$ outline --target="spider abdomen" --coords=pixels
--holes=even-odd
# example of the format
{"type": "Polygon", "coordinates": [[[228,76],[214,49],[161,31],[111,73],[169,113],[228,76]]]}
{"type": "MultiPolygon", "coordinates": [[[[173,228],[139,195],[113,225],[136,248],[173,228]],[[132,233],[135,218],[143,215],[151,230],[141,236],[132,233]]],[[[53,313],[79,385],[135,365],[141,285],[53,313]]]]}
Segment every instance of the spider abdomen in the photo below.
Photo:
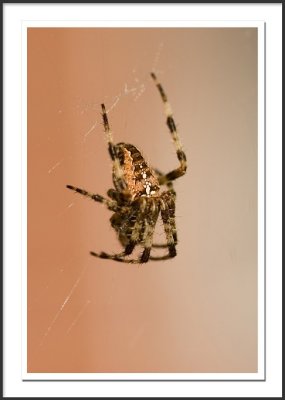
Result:
{"type": "MultiPolygon", "coordinates": [[[[159,183],[154,171],[152,170],[146,162],[141,153],[136,147],[130,144],[120,143],[116,145],[116,149],[120,163],[123,173],[123,178],[126,184],[128,192],[130,193],[132,199],[143,197],[148,197],[157,196],[160,189],[159,183]]],[[[114,177],[114,184],[118,191],[116,179],[114,177]]]]}

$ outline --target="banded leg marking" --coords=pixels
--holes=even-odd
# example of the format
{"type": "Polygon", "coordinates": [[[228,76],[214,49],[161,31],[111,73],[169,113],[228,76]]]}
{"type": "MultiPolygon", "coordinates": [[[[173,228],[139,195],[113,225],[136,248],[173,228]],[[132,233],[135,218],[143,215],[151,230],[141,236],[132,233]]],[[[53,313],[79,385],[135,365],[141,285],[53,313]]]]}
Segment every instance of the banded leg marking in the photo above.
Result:
{"type": "Polygon", "coordinates": [[[105,204],[109,210],[116,211],[121,207],[118,207],[116,202],[105,198],[103,196],[96,194],[94,194],[83,189],[70,185],[66,185],[67,188],[74,191],[74,192],[79,193],[84,196],[88,197],[97,202],[99,202],[105,204]]]}
{"type": "Polygon", "coordinates": [[[177,157],[180,163],[179,167],[168,173],[159,177],[159,184],[165,184],[169,181],[174,180],[185,174],[187,167],[186,155],[183,150],[177,131],[172,112],[171,107],[166,95],[162,86],[158,81],[156,76],[152,71],[151,76],[157,87],[164,105],[164,109],[166,117],[166,122],[172,137],[176,151],[177,157]]]}
{"type": "Polygon", "coordinates": [[[104,129],[107,137],[108,145],[108,150],[113,163],[114,172],[119,185],[121,190],[122,190],[126,189],[126,185],[124,180],[123,179],[123,173],[118,156],[117,157],[116,147],[113,142],[113,138],[108,119],[105,106],[104,104],[101,104],[104,129]]]}

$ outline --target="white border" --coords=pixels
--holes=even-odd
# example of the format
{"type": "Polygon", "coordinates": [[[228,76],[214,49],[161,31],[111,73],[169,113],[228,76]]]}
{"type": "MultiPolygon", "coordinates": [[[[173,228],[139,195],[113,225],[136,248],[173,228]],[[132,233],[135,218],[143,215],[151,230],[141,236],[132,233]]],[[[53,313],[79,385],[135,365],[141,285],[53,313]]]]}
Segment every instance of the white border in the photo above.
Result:
{"type": "Polygon", "coordinates": [[[23,224],[22,228],[23,282],[23,308],[22,313],[23,317],[22,324],[23,335],[22,354],[22,379],[43,380],[60,380],[64,379],[89,380],[95,379],[106,380],[141,380],[173,380],[177,379],[186,380],[264,380],[264,245],[264,203],[263,199],[264,194],[264,94],[264,23],[253,21],[234,21],[225,23],[220,21],[194,21],[144,21],[99,21],[78,21],[74,24],[69,21],[45,21],[40,23],[36,21],[22,21],[22,30],[22,124],[23,140],[22,145],[23,197],[22,208],[23,224]],[[27,329],[26,314],[27,306],[26,301],[27,295],[26,291],[27,285],[27,266],[24,260],[27,260],[27,239],[26,234],[27,230],[26,211],[26,184],[27,180],[26,171],[27,161],[26,157],[27,151],[26,143],[27,133],[27,101],[27,55],[25,50],[27,46],[27,28],[32,27],[69,27],[74,25],[78,27],[147,27],[222,27],[258,27],[258,64],[259,68],[258,87],[258,161],[259,165],[258,176],[258,222],[259,226],[258,243],[258,323],[258,373],[252,373],[138,373],[41,373],[27,373],[27,339],[26,335],[27,329]]]}
{"type": "MultiPolygon", "coordinates": [[[[4,71],[5,75],[4,86],[4,115],[5,119],[4,132],[4,247],[4,306],[5,327],[4,332],[5,345],[4,350],[4,394],[11,396],[23,395],[40,397],[42,392],[41,385],[48,383],[40,382],[22,382],[19,361],[21,350],[20,337],[15,334],[21,334],[19,299],[14,297],[21,292],[21,262],[26,259],[26,149],[22,127],[26,125],[26,108],[22,109],[22,123],[15,115],[21,116],[21,106],[26,107],[26,93],[24,85],[22,94],[18,91],[21,87],[21,34],[22,23],[25,31],[27,26],[70,26],[83,25],[86,18],[96,6],[96,16],[103,26],[108,26],[106,20],[111,14],[123,19],[127,16],[134,16],[127,21],[109,21],[110,26],[258,26],[263,35],[263,23],[259,22],[254,25],[252,21],[232,22],[237,18],[244,18],[244,8],[246,8],[246,17],[256,20],[266,20],[267,28],[274,37],[275,50],[281,42],[281,19],[279,6],[232,5],[228,6],[214,5],[166,5],[162,6],[154,5],[67,5],[12,5],[4,4],[4,71]],[[143,17],[149,15],[150,7],[152,16],[158,19],[138,25],[137,16],[143,17]],[[21,219],[21,195],[24,195],[22,214],[22,255],[21,252],[21,228],[18,223],[21,219]],[[191,9],[191,22],[181,20],[181,15],[185,16],[191,9]],[[54,14],[54,7],[59,21],[48,21],[54,14]],[[23,177],[21,194],[21,166],[23,177]],[[219,22],[221,16],[228,21],[219,22]],[[211,20],[217,15],[216,21],[211,20]],[[9,53],[8,49],[15,50],[9,53]],[[68,8],[68,19],[66,12],[68,8]]],[[[150,379],[240,379],[262,379],[264,374],[263,365],[259,364],[259,374],[156,374],[150,379]]],[[[259,263],[263,265],[264,257],[263,226],[264,214],[263,189],[264,141],[259,138],[259,211],[258,215],[259,227],[259,263]]],[[[111,375],[116,379],[141,375],[143,379],[148,379],[147,374],[26,374],[25,370],[22,377],[28,379],[89,379],[95,375],[112,379],[111,375]]],[[[90,390],[90,385],[81,386],[85,382],[72,382],[71,387],[65,382],[61,382],[62,392],[58,393],[56,382],[50,382],[48,391],[44,395],[55,393],[59,396],[86,396],[91,392],[94,398],[94,391],[90,390]]],[[[191,387],[191,393],[197,397],[213,393],[213,382],[187,382],[191,387]]],[[[262,70],[259,70],[259,135],[263,130],[263,87],[262,70]]],[[[100,382],[100,386],[112,390],[100,391],[100,396],[118,395],[118,383],[100,382]]],[[[219,396],[228,396],[239,393],[233,388],[238,382],[227,382],[232,386],[230,390],[220,387],[219,396]]],[[[259,273],[259,305],[263,306],[263,273],[259,273]]],[[[181,389],[169,390],[173,385],[168,381],[164,396],[178,395],[181,389]]],[[[263,66],[263,44],[259,35],[259,68],[263,66]]],[[[281,121],[281,101],[273,111],[277,121],[281,121]]],[[[25,265],[23,269],[23,298],[25,301],[26,289],[25,265]]],[[[277,99],[281,100],[281,94],[275,81],[275,105],[277,99]]],[[[157,392],[151,388],[139,392],[139,394],[148,393],[155,397],[157,392]]],[[[263,331],[263,312],[259,319],[259,333],[263,331]]],[[[271,64],[277,71],[277,77],[281,78],[281,70],[277,64],[271,64]]],[[[259,356],[263,351],[263,336],[259,340],[259,356]]],[[[23,324],[26,320],[26,302],[23,301],[23,324]]],[[[267,396],[263,383],[263,389],[259,390],[259,396],[267,396]]],[[[275,302],[275,311],[278,315],[281,305],[275,302]]],[[[273,53],[273,59],[281,61],[279,56],[273,53]]],[[[23,355],[23,364],[26,365],[26,351],[23,355]]],[[[98,21],[93,25],[88,21],[87,26],[98,26],[98,21]]],[[[150,388],[149,383],[144,383],[143,388],[150,388]]],[[[22,62],[26,62],[24,50],[22,62]]],[[[143,382],[135,382],[137,386],[141,386],[143,382]]],[[[277,291],[279,279],[275,280],[277,291]]],[[[22,35],[24,47],[26,38],[22,35]]],[[[132,393],[128,388],[125,393],[132,393]]],[[[24,335],[24,346],[27,339],[24,335]]],[[[26,76],[25,68],[22,74],[26,76]]],[[[247,391],[247,396],[252,395],[247,391]]],[[[271,384],[271,396],[273,388],[271,384]]]]}

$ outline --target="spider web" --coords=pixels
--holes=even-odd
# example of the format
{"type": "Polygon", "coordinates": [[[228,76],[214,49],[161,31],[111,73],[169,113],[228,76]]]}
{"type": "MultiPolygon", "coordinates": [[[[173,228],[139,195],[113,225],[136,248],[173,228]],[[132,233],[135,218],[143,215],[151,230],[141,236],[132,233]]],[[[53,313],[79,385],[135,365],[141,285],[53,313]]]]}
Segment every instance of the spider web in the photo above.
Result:
{"type": "MultiPolygon", "coordinates": [[[[141,78],[135,66],[130,72],[130,79],[126,82],[122,83],[120,91],[112,96],[104,96],[104,102],[109,105],[107,113],[114,111],[124,99],[135,103],[139,102],[144,95],[148,84],[152,84],[151,80],[147,72],[141,78]]],[[[83,162],[94,156],[94,149],[88,145],[93,134],[101,133],[103,129],[102,126],[101,115],[92,121],[88,128],[78,132],[77,137],[73,139],[73,145],[69,149],[80,148],[83,152],[83,162]]],[[[42,335],[40,346],[44,346],[54,327],[70,303],[82,280],[83,276],[86,273],[87,265],[81,271],[68,292],[62,296],[62,300],[42,335]]],[[[81,118],[100,109],[100,102],[89,102],[82,98],[78,98],[73,108],[74,112],[81,118]]],[[[46,173],[53,179],[63,166],[67,163],[72,163],[75,159],[75,155],[72,150],[67,150],[64,155],[57,160],[51,163],[46,173]]],[[[65,333],[69,335],[73,328],[79,323],[82,316],[86,311],[91,302],[88,298],[83,303],[79,311],[74,317],[65,333]]],[[[163,49],[163,43],[159,43],[150,70],[160,74],[164,71],[157,69],[163,49]]],[[[56,215],[56,218],[62,217],[73,209],[78,202],[83,200],[78,196],[71,202],[67,203],[65,207],[56,215]]],[[[161,242],[161,238],[163,234],[163,225],[160,217],[158,220],[158,229],[154,238],[156,242],[161,242]]],[[[115,287],[115,280],[113,280],[110,296],[110,303],[112,300],[112,291],[115,287]]],[[[67,111],[62,108],[58,110],[58,114],[62,114],[67,111]]],[[[59,265],[60,272],[65,270],[66,266],[59,265]]],[[[50,284],[45,287],[49,288],[50,284]]]]}

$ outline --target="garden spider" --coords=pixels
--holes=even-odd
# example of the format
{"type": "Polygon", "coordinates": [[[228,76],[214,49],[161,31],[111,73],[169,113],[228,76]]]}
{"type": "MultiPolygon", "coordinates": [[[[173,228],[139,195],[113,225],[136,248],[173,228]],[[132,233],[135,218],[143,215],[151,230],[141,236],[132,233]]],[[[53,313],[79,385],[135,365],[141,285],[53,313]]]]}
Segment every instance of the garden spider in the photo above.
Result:
{"type": "Polygon", "coordinates": [[[146,162],[138,149],[134,145],[123,143],[114,144],[104,103],[101,105],[104,128],[108,141],[108,149],[113,165],[113,182],[115,189],[109,189],[107,193],[110,199],[105,198],[100,195],[91,193],[76,187],[67,184],[67,188],[86,196],[97,202],[105,204],[114,213],[110,219],[111,224],[117,233],[120,242],[125,250],[118,254],[111,254],[90,252],[91,256],[127,263],[145,263],[151,260],[166,260],[176,256],[177,236],[175,218],[175,204],[176,194],[173,188],[172,181],[184,175],[187,167],[186,157],[181,145],[177,132],[170,105],[164,91],[155,74],[151,72],[151,76],[157,88],[164,104],[167,125],[171,134],[180,164],[179,167],[166,174],[151,168],[146,162]],[[166,244],[153,244],[153,234],[160,213],[161,214],[166,238],[166,244]],[[151,248],[168,248],[168,253],[162,256],[151,256],[151,248]],[[132,254],[137,245],[143,246],[143,251],[139,258],[130,259],[125,257],[132,254]],[[168,190],[160,192],[160,185],[166,185],[168,190]]]}

